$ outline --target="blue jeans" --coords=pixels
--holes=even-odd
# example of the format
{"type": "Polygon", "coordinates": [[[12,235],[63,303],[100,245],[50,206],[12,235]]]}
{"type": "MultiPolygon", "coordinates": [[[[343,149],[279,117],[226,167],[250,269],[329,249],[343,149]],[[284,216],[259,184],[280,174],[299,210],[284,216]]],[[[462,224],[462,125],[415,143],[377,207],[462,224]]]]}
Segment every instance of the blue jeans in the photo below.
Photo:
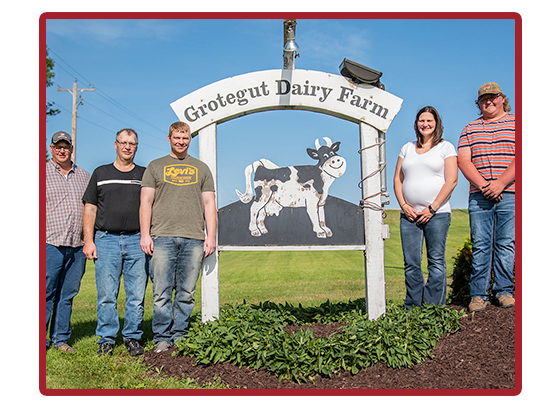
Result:
{"type": "Polygon", "coordinates": [[[114,234],[103,231],[97,231],[95,235],[95,243],[97,250],[97,259],[95,263],[95,270],[97,293],[97,324],[96,333],[100,338],[97,343],[101,344],[106,342],[115,343],[119,328],[119,315],[117,309],[117,300],[119,292],[121,276],[122,275],[126,298],[125,303],[124,323],[122,334],[124,339],[132,339],[140,341],[143,333],[144,298],[148,277],[148,266],[147,255],[140,249],[140,234],[114,234]]]}
{"type": "MultiPolygon", "coordinates": [[[[46,246],[46,333],[49,338],[49,320],[50,322],[50,339],[55,347],[67,344],[71,334],[70,322],[71,318],[73,299],[78,293],[80,288],[81,280],[85,272],[86,258],[82,251],[82,247],[67,247],[63,246],[57,247],[47,243],[46,246]]],[[[49,345],[49,339],[47,338],[46,342],[47,348],[49,345]]]]}
{"type": "Polygon", "coordinates": [[[152,329],[154,334],[154,342],[157,344],[163,341],[172,344],[188,333],[189,320],[195,304],[194,295],[204,253],[204,241],[178,237],[152,237],[154,248],[150,263],[150,276],[153,282],[153,291],[154,299],[152,329]],[[175,291],[174,300],[172,296],[173,288],[175,291]]]}
{"type": "Polygon", "coordinates": [[[447,285],[447,270],[445,257],[446,241],[451,219],[451,213],[436,213],[427,223],[422,225],[408,220],[405,215],[401,213],[400,225],[401,239],[405,268],[405,279],[406,291],[405,306],[408,310],[413,306],[422,306],[425,302],[437,305],[445,305],[447,285]],[[428,265],[428,278],[425,284],[421,265],[423,245],[425,239],[428,265]]]}
{"type": "Polygon", "coordinates": [[[501,201],[497,202],[486,199],[482,193],[472,193],[469,197],[469,212],[472,244],[472,269],[470,281],[470,291],[471,297],[480,297],[487,301],[490,296],[490,285],[493,269],[494,275],[493,295],[497,298],[504,294],[513,294],[514,285],[513,280],[513,273],[515,261],[515,193],[504,193],[501,201]]]}

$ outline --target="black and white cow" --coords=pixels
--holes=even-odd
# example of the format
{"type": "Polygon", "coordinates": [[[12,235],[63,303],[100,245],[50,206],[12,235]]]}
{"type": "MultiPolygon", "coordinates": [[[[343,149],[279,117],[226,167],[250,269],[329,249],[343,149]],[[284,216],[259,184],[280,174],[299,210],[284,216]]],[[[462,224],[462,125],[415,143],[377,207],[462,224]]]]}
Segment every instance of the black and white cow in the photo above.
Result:
{"type": "Polygon", "coordinates": [[[254,173],[254,182],[255,198],[250,209],[250,218],[249,229],[252,235],[256,237],[269,232],[263,223],[267,215],[277,215],[285,207],[305,207],[315,232],[318,238],[324,238],[332,236],[332,232],[325,224],[324,206],[327,198],[329,189],[335,179],[343,175],[346,169],[346,160],[335,152],[339,151],[340,142],[333,143],[329,138],[324,137],[326,145],[321,147],[318,138],[315,142],[316,150],[308,148],[307,152],[311,158],[319,160],[315,166],[311,165],[280,167],[266,159],[261,159],[247,166],[245,170],[246,184],[246,191],[243,195],[239,190],[235,191],[243,203],[249,203],[253,198],[253,190],[251,184],[251,174],[254,173]]]}

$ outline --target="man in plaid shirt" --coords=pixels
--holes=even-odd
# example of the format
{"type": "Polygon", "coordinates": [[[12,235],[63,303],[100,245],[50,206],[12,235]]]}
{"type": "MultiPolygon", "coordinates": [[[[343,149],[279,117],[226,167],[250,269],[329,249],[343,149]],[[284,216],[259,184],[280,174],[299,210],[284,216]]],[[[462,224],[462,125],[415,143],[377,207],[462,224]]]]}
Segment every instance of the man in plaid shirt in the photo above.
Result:
{"type": "Polygon", "coordinates": [[[46,346],[49,347],[49,320],[50,322],[50,339],[56,349],[67,352],[76,352],[75,348],[69,346],[68,341],[71,335],[70,322],[73,298],[78,294],[82,277],[85,271],[85,257],[82,251],[83,243],[83,218],[84,206],[82,197],[90,178],[89,173],[75,165],[71,160],[72,150],[72,140],[69,134],[65,132],[57,132],[53,135],[50,147],[52,159],[46,163],[46,321],[47,335],[46,346]]]}

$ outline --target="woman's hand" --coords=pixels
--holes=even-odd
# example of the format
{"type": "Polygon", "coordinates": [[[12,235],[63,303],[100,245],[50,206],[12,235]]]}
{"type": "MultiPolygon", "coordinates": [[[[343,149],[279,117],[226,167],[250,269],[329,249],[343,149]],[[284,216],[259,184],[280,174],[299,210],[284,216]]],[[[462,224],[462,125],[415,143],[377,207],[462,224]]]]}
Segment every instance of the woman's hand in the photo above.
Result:
{"type": "Polygon", "coordinates": [[[416,221],[419,224],[425,224],[432,218],[434,214],[432,214],[432,213],[428,207],[426,207],[419,213],[417,218],[416,221]]]}
{"type": "Polygon", "coordinates": [[[409,221],[414,222],[416,221],[419,215],[410,204],[406,203],[402,206],[402,209],[406,217],[409,221]]]}

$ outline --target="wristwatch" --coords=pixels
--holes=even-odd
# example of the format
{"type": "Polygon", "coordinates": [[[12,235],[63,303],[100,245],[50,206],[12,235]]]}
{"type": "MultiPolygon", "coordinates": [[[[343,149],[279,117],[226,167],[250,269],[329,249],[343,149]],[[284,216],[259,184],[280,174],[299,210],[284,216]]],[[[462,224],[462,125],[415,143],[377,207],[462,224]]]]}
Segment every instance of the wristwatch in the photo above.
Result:
{"type": "Polygon", "coordinates": [[[429,211],[433,214],[437,213],[436,212],[432,207],[430,204],[428,207],[429,211]]]}

